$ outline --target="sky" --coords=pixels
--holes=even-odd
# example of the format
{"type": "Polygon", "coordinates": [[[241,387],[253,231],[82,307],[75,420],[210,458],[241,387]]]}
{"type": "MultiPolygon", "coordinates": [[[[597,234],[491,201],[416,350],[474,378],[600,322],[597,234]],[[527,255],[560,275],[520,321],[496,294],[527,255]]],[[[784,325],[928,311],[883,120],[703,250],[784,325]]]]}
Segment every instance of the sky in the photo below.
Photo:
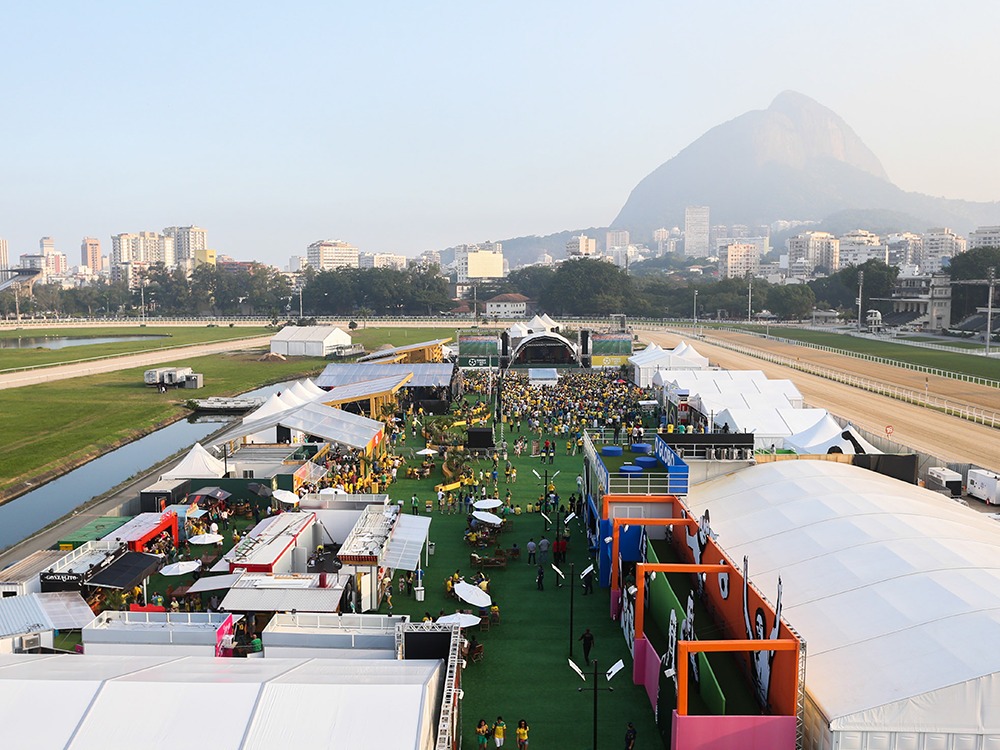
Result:
{"type": "Polygon", "coordinates": [[[83,236],[95,236],[109,253],[113,234],[192,224],[207,228],[210,245],[222,254],[284,266],[316,239],[343,239],[365,251],[413,254],[463,243],[608,225],[639,180],[712,127],[768,103],[786,88],[804,93],[841,115],[881,160],[892,181],[906,190],[973,200],[1000,200],[1000,154],[995,135],[1000,113],[1000,70],[992,38],[1000,23],[1000,4],[993,0],[940,2],[777,1],[493,2],[239,2],[0,3],[0,237],[9,241],[11,259],[37,251],[40,236],[49,235],[75,265],[83,236]]]}

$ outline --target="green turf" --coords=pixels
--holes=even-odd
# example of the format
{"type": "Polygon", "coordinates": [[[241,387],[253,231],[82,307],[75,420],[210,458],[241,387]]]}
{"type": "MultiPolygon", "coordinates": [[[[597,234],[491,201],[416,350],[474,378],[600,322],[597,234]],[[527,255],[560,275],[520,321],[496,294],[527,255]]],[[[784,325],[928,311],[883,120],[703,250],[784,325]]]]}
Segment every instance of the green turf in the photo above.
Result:
{"type": "Polygon", "coordinates": [[[412,327],[361,327],[365,324],[359,322],[359,327],[353,331],[349,331],[353,343],[360,344],[371,351],[381,345],[388,344],[395,347],[439,339],[452,338],[450,345],[455,345],[457,328],[430,327],[426,328],[412,327]]]}
{"type": "Polygon", "coordinates": [[[259,354],[226,354],[180,360],[169,365],[191,367],[205,376],[205,388],[198,390],[177,389],[163,394],[143,384],[143,368],[139,368],[0,391],[0,433],[10,437],[0,443],[0,493],[49,471],[63,471],[80,463],[84,458],[98,455],[117,445],[140,436],[189,412],[183,405],[188,398],[237,394],[266,384],[319,373],[327,362],[318,358],[292,358],[286,361],[261,361],[259,354]]]}
{"type": "Polygon", "coordinates": [[[97,327],[34,329],[0,329],[0,338],[8,339],[20,337],[63,336],[109,337],[116,336],[157,335],[165,338],[137,341],[81,345],[52,350],[42,348],[24,349],[0,349],[0,371],[25,367],[49,366],[69,362],[182,346],[256,337],[274,333],[274,329],[262,327],[230,327],[136,326],[125,327],[97,327]]]}
{"type": "Polygon", "coordinates": [[[1000,379],[1000,362],[982,357],[953,352],[927,349],[884,341],[855,337],[849,335],[801,329],[785,328],[771,328],[772,336],[821,345],[853,352],[887,358],[910,364],[918,365],[992,379],[1000,379]]]}
{"type": "Polygon", "coordinates": [[[964,349],[981,351],[985,350],[983,344],[963,340],[938,338],[925,336],[907,336],[905,337],[898,337],[899,340],[908,342],[929,343],[960,349],[964,349]]]}
{"type": "MultiPolygon", "coordinates": [[[[527,565],[524,551],[521,562],[511,562],[506,569],[486,569],[494,597],[501,609],[502,623],[486,632],[471,630],[485,646],[485,661],[468,665],[463,674],[463,748],[475,748],[474,727],[482,717],[492,722],[501,714],[508,726],[508,746],[514,746],[513,729],[519,719],[526,718],[531,728],[531,748],[591,747],[594,694],[577,692],[578,687],[588,687],[569,669],[569,588],[556,589],[554,570],[546,568],[544,592],[535,589],[536,566],[527,565]]],[[[631,659],[618,624],[609,618],[608,591],[595,587],[596,595],[584,597],[577,579],[574,625],[574,659],[583,667],[581,644],[576,640],[588,626],[596,636],[594,652],[603,672],[621,657],[628,666],[614,678],[614,692],[599,693],[599,735],[601,748],[621,745],[627,720],[635,722],[643,748],[662,747],[645,690],[631,682],[631,659]]],[[[436,617],[442,609],[451,614],[461,604],[444,596],[444,578],[459,568],[464,576],[475,571],[470,565],[470,549],[461,537],[467,522],[464,514],[442,515],[435,510],[429,536],[437,548],[426,573],[426,601],[422,603],[398,594],[394,596],[394,613],[407,613],[419,621],[426,610],[436,617]]],[[[542,492],[542,484],[530,470],[560,472],[554,481],[563,499],[576,491],[575,478],[582,468],[581,456],[567,457],[563,449],[550,466],[536,459],[509,457],[518,469],[518,482],[510,487],[514,504],[526,505],[542,492]]],[[[500,537],[503,548],[516,542],[523,550],[530,536],[538,540],[544,531],[544,520],[536,513],[514,516],[512,529],[500,537]]],[[[433,486],[443,480],[439,469],[428,480],[400,480],[389,488],[392,499],[403,499],[406,513],[414,491],[422,502],[434,496],[433,486]]],[[[578,573],[590,563],[583,529],[573,524],[568,557],[578,573]]],[[[419,438],[400,447],[401,454],[424,446],[419,438]]],[[[484,459],[480,465],[488,472],[492,464],[484,459]]],[[[500,494],[503,498],[507,488],[501,477],[500,494]]]]}

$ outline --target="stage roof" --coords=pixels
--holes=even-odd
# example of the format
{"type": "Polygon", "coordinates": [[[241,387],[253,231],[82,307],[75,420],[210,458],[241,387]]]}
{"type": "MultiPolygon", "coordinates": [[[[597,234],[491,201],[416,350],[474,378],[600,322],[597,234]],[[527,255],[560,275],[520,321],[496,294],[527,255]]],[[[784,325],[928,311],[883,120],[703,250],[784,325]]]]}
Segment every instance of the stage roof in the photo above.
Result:
{"type": "Polygon", "coordinates": [[[399,355],[418,350],[440,346],[452,340],[450,337],[445,338],[398,346],[390,348],[382,349],[376,351],[358,358],[358,363],[399,355]]]}
{"type": "Polygon", "coordinates": [[[410,387],[448,387],[451,383],[455,365],[451,363],[376,364],[366,363],[329,364],[314,381],[318,386],[327,389],[342,385],[377,379],[393,375],[412,373],[413,377],[406,385],[410,387]]]}

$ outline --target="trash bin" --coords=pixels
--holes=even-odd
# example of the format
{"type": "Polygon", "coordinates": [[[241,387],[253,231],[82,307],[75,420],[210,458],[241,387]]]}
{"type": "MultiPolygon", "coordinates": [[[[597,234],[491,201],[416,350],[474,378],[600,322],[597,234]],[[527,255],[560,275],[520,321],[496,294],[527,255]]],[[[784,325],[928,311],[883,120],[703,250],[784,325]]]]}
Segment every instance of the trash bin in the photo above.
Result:
{"type": "Polygon", "coordinates": [[[415,596],[417,602],[423,602],[425,597],[425,587],[419,586],[414,588],[415,596]]]}
{"type": "Polygon", "coordinates": [[[434,555],[435,551],[436,543],[432,542],[428,542],[428,554],[430,555],[434,555]]]}

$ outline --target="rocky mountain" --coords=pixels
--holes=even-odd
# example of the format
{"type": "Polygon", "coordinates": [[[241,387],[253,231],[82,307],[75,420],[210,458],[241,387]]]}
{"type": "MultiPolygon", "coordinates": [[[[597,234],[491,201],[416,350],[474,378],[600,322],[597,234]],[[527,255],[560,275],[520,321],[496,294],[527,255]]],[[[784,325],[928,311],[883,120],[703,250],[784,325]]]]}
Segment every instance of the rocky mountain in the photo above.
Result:
{"type": "Polygon", "coordinates": [[[892,184],[876,156],[838,115],[808,97],[795,92],[783,92],[765,110],[749,112],[713,128],[647,176],[635,187],[611,227],[629,229],[635,241],[648,241],[656,227],[683,227],[685,206],[706,204],[711,209],[711,224],[767,224],[778,219],[821,220],[841,212],[881,211],[914,217],[921,224],[897,228],[923,231],[932,226],[949,226],[963,234],[980,225],[1000,223],[1000,204],[944,199],[901,190],[892,184]]]}

